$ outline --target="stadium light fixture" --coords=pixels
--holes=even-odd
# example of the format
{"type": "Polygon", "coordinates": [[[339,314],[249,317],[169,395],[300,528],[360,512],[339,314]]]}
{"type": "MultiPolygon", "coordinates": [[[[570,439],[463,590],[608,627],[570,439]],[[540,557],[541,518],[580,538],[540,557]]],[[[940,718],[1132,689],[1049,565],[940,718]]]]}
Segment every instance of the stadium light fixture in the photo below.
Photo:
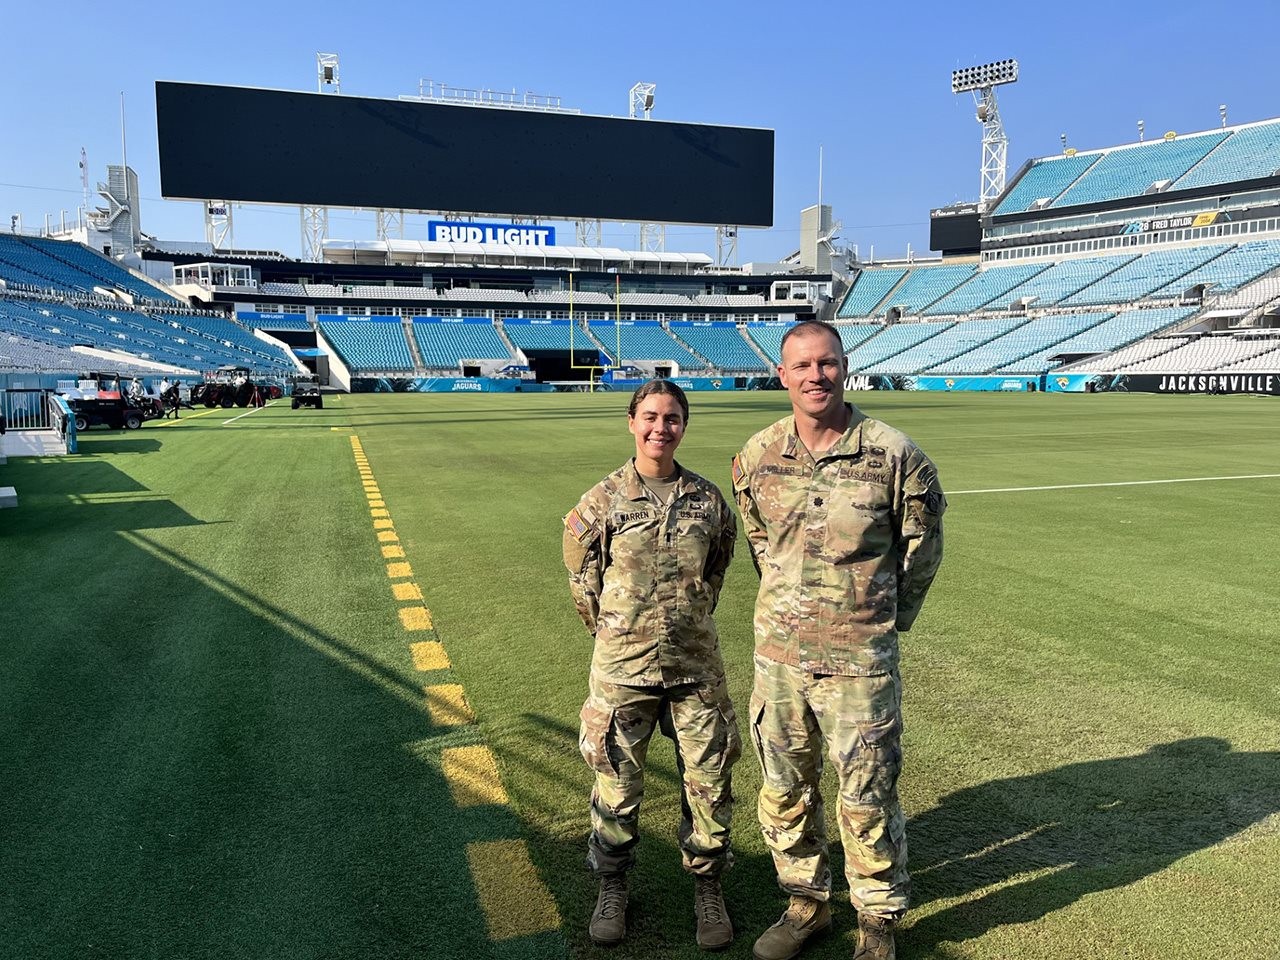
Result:
{"type": "Polygon", "coordinates": [[[1144,142],[1145,126],[1145,122],[1142,118],[1137,121],[1138,136],[1139,142],[1144,142]]]}
{"type": "Polygon", "coordinates": [[[327,92],[326,88],[331,88],[333,93],[340,93],[339,54],[316,52],[318,92],[323,93],[327,92]]]}
{"type": "Polygon", "coordinates": [[[1221,125],[1224,129],[1227,125],[1227,104],[1220,104],[1218,109],[1220,114],[1221,121],[1221,125]]]}
{"type": "Polygon", "coordinates": [[[1014,82],[1018,79],[1019,63],[1014,59],[1006,59],[977,66],[954,70],[952,74],[952,91],[956,94],[1014,82]]]}
{"type": "Polygon", "coordinates": [[[980,176],[980,209],[984,209],[1004,192],[1006,179],[1008,139],[1004,131],[995,91],[995,86],[1017,82],[1020,67],[1015,59],[1006,59],[971,67],[954,70],[952,74],[952,94],[972,93],[976,104],[976,118],[983,128],[980,176]]]}

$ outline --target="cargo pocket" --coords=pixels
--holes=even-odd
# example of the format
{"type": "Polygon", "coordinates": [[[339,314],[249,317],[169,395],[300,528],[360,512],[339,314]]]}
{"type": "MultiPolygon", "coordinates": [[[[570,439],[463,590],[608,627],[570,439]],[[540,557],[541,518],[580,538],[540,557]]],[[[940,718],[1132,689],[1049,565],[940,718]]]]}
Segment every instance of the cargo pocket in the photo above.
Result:
{"type": "Polygon", "coordinates": [[[590,768],[599,774],[618,778],[617,764],[613,754],[615,709],[600,701],[588,698],[581,710],[579,743],[582,756],[590,768]]]}
{"type": "Polygon", "coordinates": [[[860,804],[880,806],[887,803],[894,797],[902,762],[900,741],[902,728],[900,711],[896,711],[879,719],[856,721],[860,743],[860,755],[852,792],[860,804]]]}

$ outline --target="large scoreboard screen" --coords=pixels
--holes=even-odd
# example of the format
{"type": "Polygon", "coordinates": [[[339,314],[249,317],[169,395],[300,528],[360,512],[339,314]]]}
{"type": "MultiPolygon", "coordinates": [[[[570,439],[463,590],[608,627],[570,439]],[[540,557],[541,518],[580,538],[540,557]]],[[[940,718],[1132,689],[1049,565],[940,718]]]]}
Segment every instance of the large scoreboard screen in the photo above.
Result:
{"type": "Polygon", "coordinates": [[[766,129],[617,118],[174,82],[157,82],[156,99],[162,194],[169,198],[516,215],[717,225],[772,226],[773,220],[774,131],[766,129]]]}

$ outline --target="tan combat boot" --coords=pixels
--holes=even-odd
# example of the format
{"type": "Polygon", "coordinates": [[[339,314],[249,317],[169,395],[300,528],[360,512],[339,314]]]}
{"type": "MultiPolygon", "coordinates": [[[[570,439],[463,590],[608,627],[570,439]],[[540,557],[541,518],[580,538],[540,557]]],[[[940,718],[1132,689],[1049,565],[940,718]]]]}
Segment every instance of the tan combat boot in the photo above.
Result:
{"type": "Polygon", "coordinates": [[[704,877],[700,876],[695,878],[695,892],[694,905],[697,924],[696,941],[699,947],[705,950],[720,950],[730,945],[733,939],[734,933],[723,897],[720,881],[717,877],[704,877]]]}
{"type": "Polygon", "coordinates": [[[626,873],[611,873],[599,875],[599,895],[588,928],[589,937],[596,945],[606,947],[615,946],[623,941],[625,934],[625,918],[628,896],[626,873]]]}
{"type": "Polygon", "coordinates": [[[799,954],[804,945],[810,938],[829,931],[832,925],[831,912],[828,902],[792,895],[787,909],[778,922],[766,930],[755,942],[753,953],[756,960],[789,960],[799,954]]]}
{"type": "Polygon", "coordinates": [[[858,938],[853,960],[895,960],[896,954],[894,931],[895,921],[866,914],[858,914],[858,938]]]}

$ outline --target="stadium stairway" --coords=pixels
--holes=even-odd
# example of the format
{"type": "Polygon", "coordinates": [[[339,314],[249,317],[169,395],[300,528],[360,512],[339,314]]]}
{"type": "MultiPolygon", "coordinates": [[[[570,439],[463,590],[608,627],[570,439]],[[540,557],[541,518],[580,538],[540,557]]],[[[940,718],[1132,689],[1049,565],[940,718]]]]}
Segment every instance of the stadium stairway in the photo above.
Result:
{"type": "Polygon", "coordinates": [[[715,369],[714,365],[710,362],[708,358],[692,347],[689,343],[679,336],[677,332],[671,329],[669,322],[663,321],[662,325],[670,337],[687,350],[701,362],[707,370],[711,370],[715,369]]]}
{"type": "Polygon", "coordinates": [[[771,374],[775,372],[777,365],[769,356],[755,341],[749,334],[749,327],[743,326],[739,326],[739,333],[754,353],[761,358],[765,365],[766,370],[771,374]]]}
{"type": "Polygon", "coordinates": [[[413,317],[402,316],[400,322],[402,333],[407,343],[414,365],[414,376],[423,377],[427,375],[426,367],[413,332],[413,317]]]}
{"type": "Polygon", "coordinates": [[[493,326],[497,335],[512,357],[515,358],[515,362],[523,363],[527,363],[527,358],[522,352],[518,350],[510,339],[506,332],[503,320],[499,318],[495,318],[493,322],[493,326]]]}

